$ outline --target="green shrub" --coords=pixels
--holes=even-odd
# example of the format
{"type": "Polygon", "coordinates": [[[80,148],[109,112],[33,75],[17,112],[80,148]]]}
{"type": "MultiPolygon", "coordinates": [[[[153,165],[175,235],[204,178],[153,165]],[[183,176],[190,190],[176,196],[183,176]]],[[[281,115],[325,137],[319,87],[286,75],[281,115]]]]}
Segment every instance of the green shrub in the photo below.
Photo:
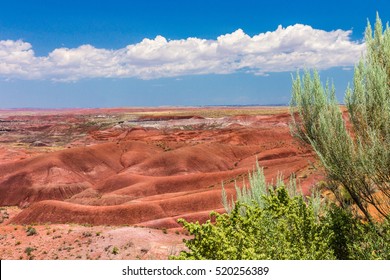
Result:
{"type": "Polygon", "coordinates": [[[322,213],[321,205],[318,195],[306,198],[296,189],[295,179],[290,179],[290,182],[286,188],[280,175],[275,186],[266,183],[262,167],[261,169],[257,163],[257,168],[249,176],[249,186],[245,186],[241,189],[236,186],[237,200],[230,203],[224,190],[222,196],[227,213],[223,214],[211,213],[215,223],[209,221],[204,224],[194,223],[189,223],[182,219],[178,220],[194,238],[184,241],[189,250],[181,253],[177,259],[309,259],[334,259],[334,254],[331,248],[332,233],[327,225],[320,222],[322,213]]]}
{"type": "Polygon", "coordinates": [[[211,213],[211,219],[202,225],[198,222],[190,223],[181,218],[179,221],[193,238],[188,240],[183,240],[188,249],[181,252],[179,256],[172,256],[173,259],[230,259],[234,260],[259,259],[390,259],[390,228],[388,222],[378,223],[374,226],[359,219],[348,209],[342,208],[332,202],[325,203],[318,193],[306,198],[297,191],[294,180],[290,180],[290,184],[286,187],[281,179],[277,180],[276,187],[265,183],[263,170],[258,167],[250,176],[250,185],[242,189],[237,188],[237,199],[234,204],[229,204],[225,192],[223,192],[223,200],[228,213],[223,214],[211,213]],[[263,190],[260,198],[255,199],[254,194],[261,189],[263,190]]]}
{"type": "Polygon", "coordinates": [[[37,249],[33,247],[26,247],[24,251],[27,255],[27,256],[31,256],[31,253],[37,249]]]}
{"type": "Polygon", "coordinates": [[[281,187],[270,191],[268,195],[264,195],[264,207],[242,204],[238,202],[229,214],[213,214],[216,220],[214,224],[209,221],[202,225],[198,223],[189,223],[183,220],[179,220],[194,238],[184,241],[189,250],[181,253],[178,259],[232,259],[236,260],[245,259],[334,259],[333,251],[329,249],[332,234],[327,228],[317,221],[311,204],[306,204],[302,196],[290,197],[285,187],[281,187]],[[241,214],[244,208],[245,215],[241,214]]]}
{"type": "Polygon", "coordinates": [[[29,236],[36,235],[37,233],[36,229],[30,226],[26,229],[27,236],[29,236]]]}
{"type": "Polygon", "coordinates": [[[118,248],[114,246],[112,250],[112,254],[116,255],[119,254],[119,249],[118,248]]]}

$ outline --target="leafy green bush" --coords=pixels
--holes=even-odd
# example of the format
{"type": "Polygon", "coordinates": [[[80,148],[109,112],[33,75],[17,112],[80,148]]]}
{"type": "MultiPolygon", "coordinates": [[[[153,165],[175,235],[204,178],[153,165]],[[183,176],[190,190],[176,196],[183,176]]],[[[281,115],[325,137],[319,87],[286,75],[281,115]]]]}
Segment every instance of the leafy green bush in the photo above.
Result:
{"type": "Polygon", "coordinates": [[[365,260],[372,259],[390,259],[390,227],[388,222],[378,222],[374,225],[363,222],[354,215],[347,209],[342,208],[332,204],[328,209],[327,214],[323,222],[328,224],[329,229],[333,232],[331,240],[331,247],[337,259],[349,259],[356,260],[361,259],[365,260]]]}
{"type": "Polygon", "coordinates": [[[249,186],[245,186],[241,189],[236,186],[237,200],[230,203],[224,190],[222,194],[223,203],[228,213],[224,214],[212,213],[212,217],[216,223],[209,221],[204,224],[194,223],[189,223],[182,219],[178,220],[190,234],[194,235],[194,239],[184,241],[189,250],[181,253],[178,259],[322,259],[334,259],[333,251],[329,249],[331,245],[332,233],[325,224],[320,223],[322,213],[320,208],[319,195],[306,198],[297,190],[295,180],[291,178],[287,188],[279,175],[275,186],[266,183],[262,167],[261,169],[257,163],[257,168],[249,176],[249,186]]]}
{"type": "Polygon", "coordinates": [[[242,189],[237,188],[237,201],[233,204],[227,203],[226,193],[223,194],[223,200],[229,212],[224,214],[211,213],[212,219],[203,224],[186,222],[183,218],[179,221],[194,239],[184,240],[188,249],[172,259],[230,259],[234,260],[257,259],[390,259],[390,228],[388,223],[384,222],[374,226],[364,222],[351,213],[349,209],[342,208],[333,203],[324,203],[319,195],[314,195],[306,197],[296,191],[294,180],[290,180],[290,185],[286,188],[280,178],[275,187],[266,183],[262,169],[258,167],[250,176],[250,186],[242,189]],[[260,189],[262,194],[260,198],[252,199],[260,189]]]}
{"type": "Polygon", "coordinates": [[[264,198],[264,208],[254,205],[246,205],[238,202],[229,214],[213,214],[216,220],[214,224],[209,221],[202,225],[198,223],[189,223],[183,220],[179,220],[194,238],[184,242],[190,251],[181,253],[178,259],[231,259],[235,260],[246,259],[334,259],[333,253],[329,248],[332,235],[322,224],[318,223],[311,205],[306,204],[302,196],[290,197],[285,187],[281,187],[270,191],[264,198]],[[243,216],[242,209],[246,212],[243,216]]]}

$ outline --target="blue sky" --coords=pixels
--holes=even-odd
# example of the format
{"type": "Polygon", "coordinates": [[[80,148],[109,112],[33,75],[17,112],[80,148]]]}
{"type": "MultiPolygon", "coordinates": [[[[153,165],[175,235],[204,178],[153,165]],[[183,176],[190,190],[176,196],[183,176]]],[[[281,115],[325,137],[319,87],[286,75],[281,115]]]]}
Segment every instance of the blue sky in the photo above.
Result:
{"type": "Polygon", "coordinates": [[[213,105],[282,104],[288,103],[291,92],[291,75],[298,68],[319,68],[321,77],[333,79],[338,95],[341,101],[348,82],[352,79],[354,63],[358,60],[364,48],[363,35],[367,19],[374,23],[376,10],[384,22],[390,21],[390,3],[384,0],[350,1],[215,1],[211,0],[189,1],[67,1],[2,1],[0,12],[0,108],[33,107],[41,108],[188,105],[213,105]]]}

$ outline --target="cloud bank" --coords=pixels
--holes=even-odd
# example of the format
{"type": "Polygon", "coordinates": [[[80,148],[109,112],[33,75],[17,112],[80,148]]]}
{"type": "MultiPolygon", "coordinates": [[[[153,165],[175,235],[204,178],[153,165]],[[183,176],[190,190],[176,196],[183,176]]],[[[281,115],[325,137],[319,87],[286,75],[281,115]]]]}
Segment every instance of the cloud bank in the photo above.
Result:
{"type": "Polygon", "coordinates": [[[211,74],[227,74],[242,71],[259,75],[264,75],[275,72],[286,72],[305,67],[310,68],[325,69],[333,67],[349,67],[355,64],[361,56],[364,49],[364,43],[352,41],[350,37],[352,31],[337,30],[329,32],[313,28],[307,25],[297,24],[284,28],[280,25],[275,31],[257,34],[252,37],[246,34],[240,28],[232,33],[219,36],[216,40],[209,40],[197,38],[190,38],[179,40],[168,40],[162,36],[157,36],[153,39],[143,39],[140,43],[128,45],[124,48],[113,50],[96,48],[91,45],[83,45],[76,48],[57,48],[45,56],[41,57],[35,55],[32,45],[21,40],[0,40],[0,76],[7,79],[43,79],[61,81],[74,81],[87,78],[131,78],[150,79],[188,75],[211,74]]]}

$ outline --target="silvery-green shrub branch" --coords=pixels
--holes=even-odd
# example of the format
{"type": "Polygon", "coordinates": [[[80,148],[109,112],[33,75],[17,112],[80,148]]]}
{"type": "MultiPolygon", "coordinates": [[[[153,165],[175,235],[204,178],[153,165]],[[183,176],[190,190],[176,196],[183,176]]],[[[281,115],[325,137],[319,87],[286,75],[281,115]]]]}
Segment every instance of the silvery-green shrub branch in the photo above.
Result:
{"type": "MultiPolygon", "coordinates": [[[[285,188],[286,191],[291,198],[298,197],[302,197],[312,208],[316,221],[321,216],[325,206],[318,191],[313,191],[311,197],[305,197],[301,191],[297,186],[297,182],[294,175],[290,176],[288,183],[285,185],[282,174],[279,174],[276,179],[276,183],[268,183],[267,184],[263,169],[256,161],[256,168],[248,174],[249,185],[247,185],[244,180],[241,188],[235,185],[235,199],[232,197],[230,201],[224,187],[222,185],[222,203],[227,213],[231,213],[238,203],[242,205],[248,205],[258,207],[263,210],[266,205],[266,201],[270,193],[280,188],[285,188]]],[[[241,215],[245,215],[245,211],[246,207],[242,206],[239,210],[241,215]]]]}
{"type": "Polygon", "coordinates": [[[305,71],[302,78],[298,72],[296,77],[293,81],[292,92],[292,99],[290,105],[292,116],[292,121],[290,126],[292,134],[307,144],[311,145],[318,156],[326,171],[329,181],[330,188],[343,203],[340,188],[346,191],[348,195],[369,221],[373,221],[368,208],[373,207],[380,216],[390,219],[390,207],[390,29],[388,25],[384,31],[379,16],[377,16],[374,32],[368,22],[365,35],[366,46],[367,50],[364,56],[356,66],[354,72],[353,87],[346,90],[345,103],[348,112],[349,124],[344,120],[342,111],[336,99],[334,88],[327,84],[324,88],[317,72],[305,71]]]}

